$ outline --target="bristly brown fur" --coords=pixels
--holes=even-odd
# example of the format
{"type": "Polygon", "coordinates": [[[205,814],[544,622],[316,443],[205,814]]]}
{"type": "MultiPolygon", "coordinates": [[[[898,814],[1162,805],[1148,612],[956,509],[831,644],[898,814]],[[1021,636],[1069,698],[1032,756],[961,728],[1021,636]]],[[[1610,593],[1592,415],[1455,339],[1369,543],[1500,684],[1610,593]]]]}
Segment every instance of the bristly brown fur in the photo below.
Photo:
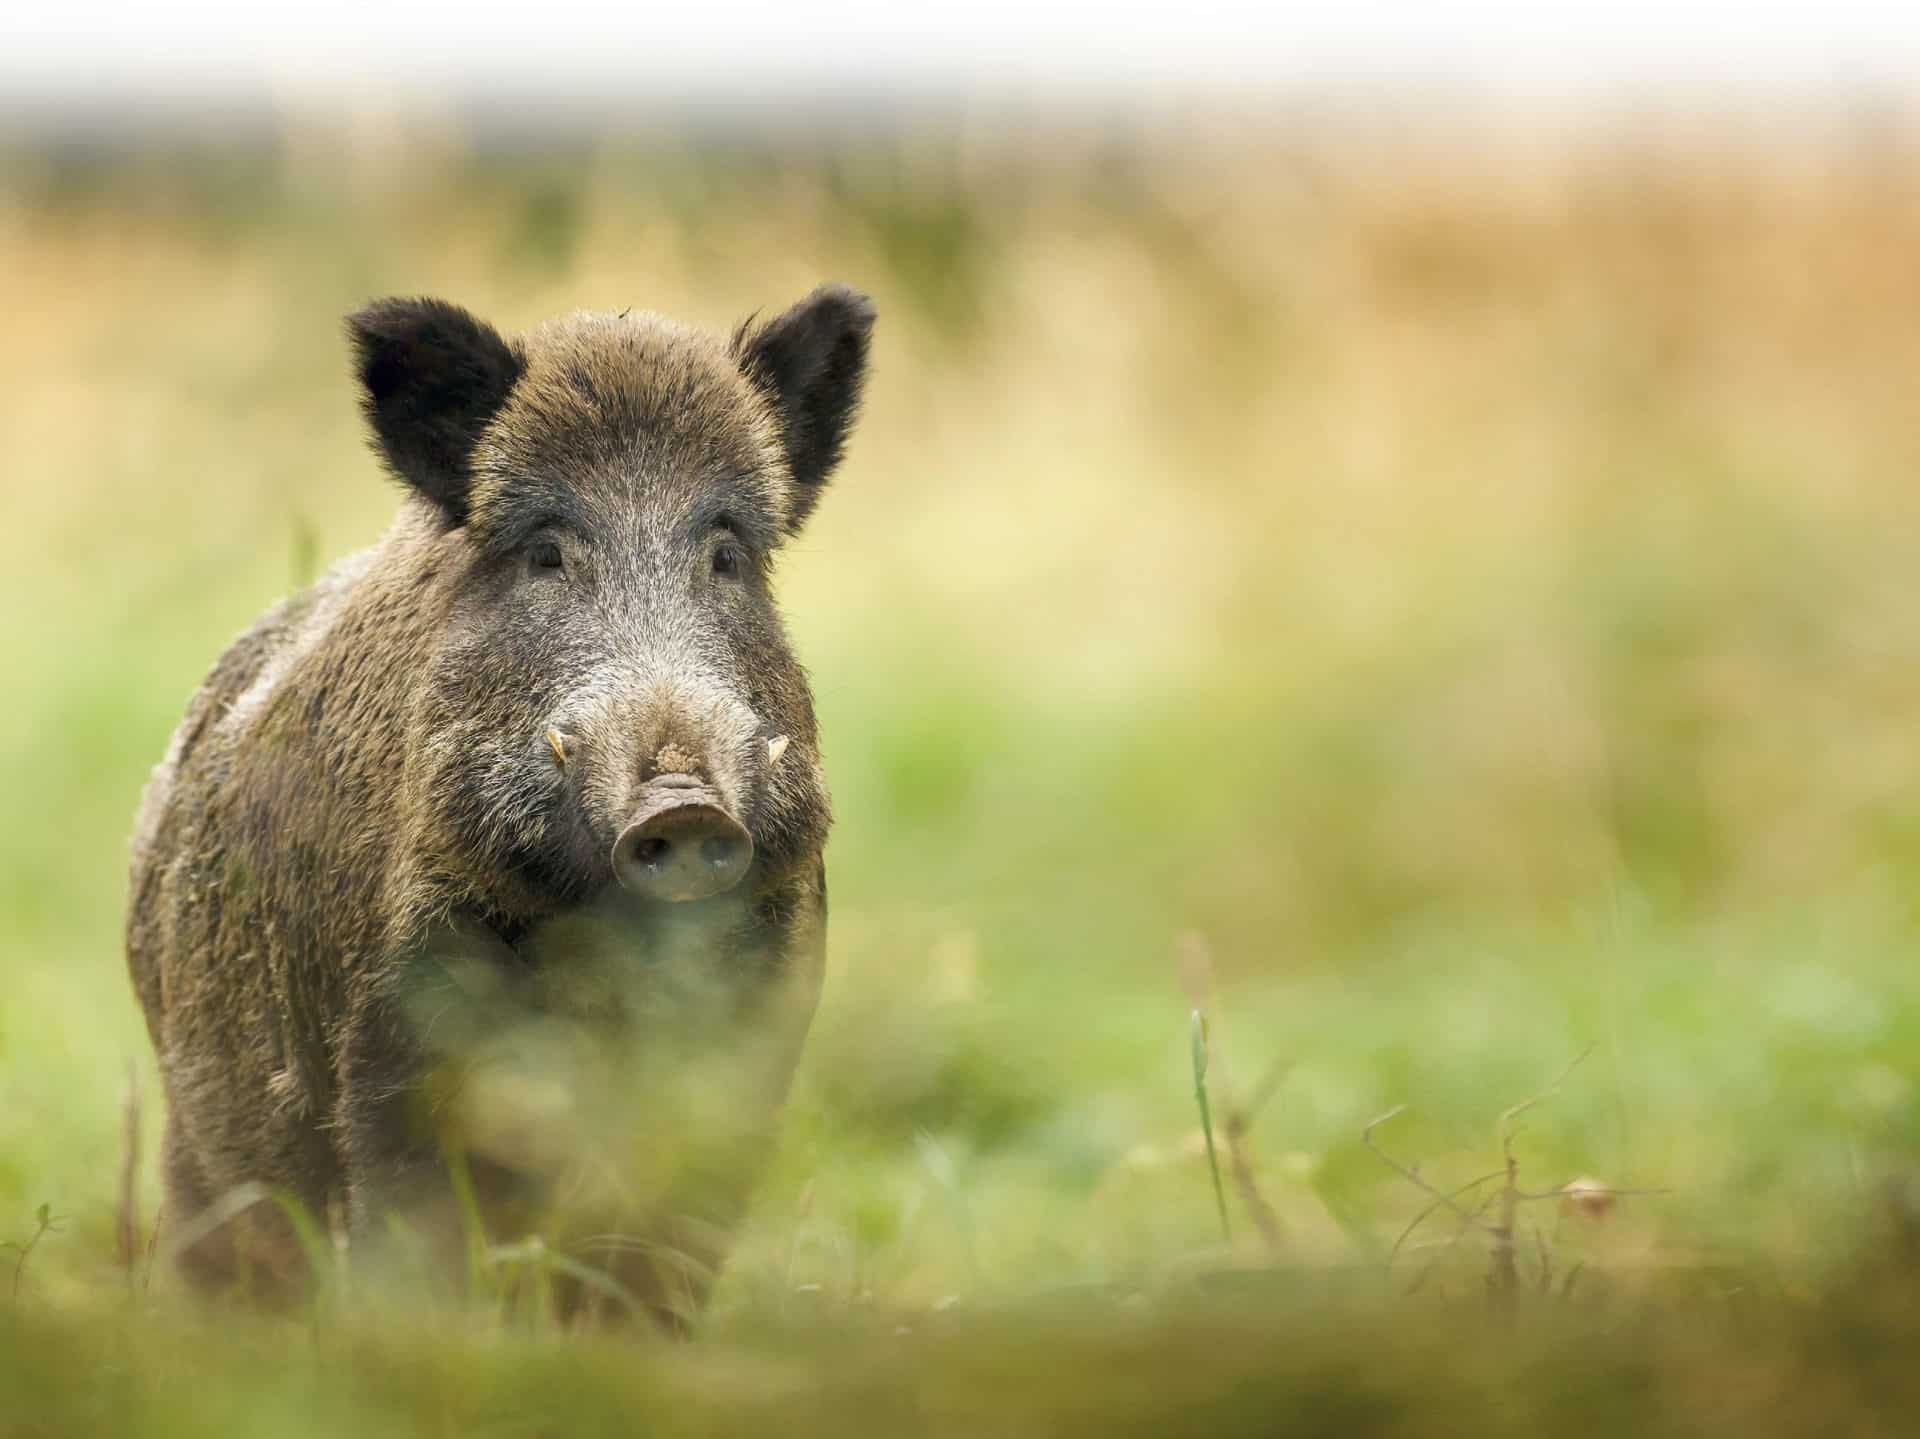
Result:
{"type": "MultiPolygon", "coordinates": [[[[384,539],[267,614],[221,658],[194,699],[147,791],[134,837],[127,936],[130,967],[160,1061],[169,1113],[163,1155],[168,1213],[183,1224],[243,1183],[284,1189],[320,1216],[344,1200],[356,1236],[378,1233],[389,1209],[417,1215],[445,1196],[445,1036],[422,1025],[409,997],[446,968],[445,945],[536,1012],[570,1005],[602,1027],[629,1024],[618,988],[586,1005],[560,985],[578,969],[567,938],[609,912],[611,845],[663,754],[709,783],[753,839],[755,860],[739,899],[708,937],[713,973],[735,976],[738,1015],[773,1015],[766,1113],[776,1110],[818,987],[825,899],[822,857],[830,820],[808,683],[788,644],[769,586],[774,550],[807,517],[842,450],[861,387],[872,310],[863,297],[830,287],[730,346],[648,314],[571,316],[511,342],[459,308],[432,300],[380,300],[348,321],[373,439],[412,494],[384,539]]],[[[216,1285],[245,1270],[268,1293],[297,1286],[303,1263],[291,1232],[271,1206],[258,1206],[186,1250],[188,1273],[216,1285]]],[[[753,1166],[748,1156],[737,1188],[706,1206],[699,1233],[723,1234],[753,1166]]],[[[497,1173],[479,1185],[484,1200],[525,1187],[497,1173]]],[[[643,949],[659,925],[645,914],[631,920],[643,949]]]]}

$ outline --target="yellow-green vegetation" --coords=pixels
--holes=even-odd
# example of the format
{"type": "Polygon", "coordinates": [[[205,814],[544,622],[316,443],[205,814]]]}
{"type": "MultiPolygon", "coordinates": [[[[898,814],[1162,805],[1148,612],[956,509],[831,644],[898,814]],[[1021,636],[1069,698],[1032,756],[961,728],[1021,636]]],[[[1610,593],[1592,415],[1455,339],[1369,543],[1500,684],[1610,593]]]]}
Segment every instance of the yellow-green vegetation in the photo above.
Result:
{"type": "Polygon", "coordinates": [[[1892,1432],[1920,1406],[1899,1248],[1920,1142],[1920,177],[1899,130],[1629,132],[1556,139],[1418,125],[1012,134],[986,127],[491,144],[377,118],[342,129],[291,124],[244,145],[191,137],[0,145],[0,533],[7,535],[0,677],[0,1298],[0,1435],[749,1432],[1444,1432],[1616,1431],[1892,1432]],[[347,1268],[302,1314],[270,1320],[195,1310],[147,1259],[160,1102],[120,951],[125,844],[139,789],[201,673],[256,612],[383,526],[397,499],[363,446],[338,322],[373,294],[434,292],[514,329],[566,308],[641,306],[720,328],[826,278],[870,289],[881,311],[867,414],[827,503],[783,561],[782,599],[815,683],[837,808],[829,978],[777,1158],[698,1340],[680,1346],[558,1334],[525,1302],[429,1308],[347,1268]],[[129,1074],[145,1093],[133,1272],[117,1233],[129,1074]],[[1206,1015],[1206,1080],[1227,1240],[1196,1104],[1193,1009],[1206,1015]],[[1488,1306],[1506,1252],[1515,1290],[1488,1306]]]}

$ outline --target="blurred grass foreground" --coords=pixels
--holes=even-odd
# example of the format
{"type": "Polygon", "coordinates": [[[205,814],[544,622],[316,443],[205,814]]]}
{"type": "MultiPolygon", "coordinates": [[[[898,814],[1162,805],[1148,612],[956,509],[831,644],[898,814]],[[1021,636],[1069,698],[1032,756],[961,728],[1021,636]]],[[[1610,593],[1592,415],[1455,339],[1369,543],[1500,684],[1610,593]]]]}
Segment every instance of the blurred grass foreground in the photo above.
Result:
{"type": "Polygon", "coordinates": [[[938,124],[680,140],[477,137],[453,124],[280,125],[258,143],[11,136],[0,147],[0,519],[10,540],[0,641],[0,1243],[0,1435],[741,1432],[1167,1433],[1912,1432],[1920,1087],[1920,135],[1884,118],[1855,125],[1620,127],[1550,138],[1410,119],[1129,129],[938,124]],[[433,292],[518,329],[559,310],[641,306],[716,328],[786,303],[826,277],[869,288],[882,311],[868,411],[831,497],[783,563],[783,603],[815,682],[837,808],[829,980],[775,1164],[698,1339],[682,1346],[560,1334],[513,1296],[432,1311],[373,1299],[349,1264],[302,1315],[260,1319],[194,1308],[155,1259],[153,1163],[133,1170],[135,1233],[120,1235],[122,1163],[156,1146],[159,1092],[120,951],[125,844],[138,791],[200,675],[261,608],[381,530],[396,501],[362,444],[338,321],[372,294],[433,292]],[[1190,1010],[1202,1010],[1224,1235],[1196,1105],[1190,1010]]]}

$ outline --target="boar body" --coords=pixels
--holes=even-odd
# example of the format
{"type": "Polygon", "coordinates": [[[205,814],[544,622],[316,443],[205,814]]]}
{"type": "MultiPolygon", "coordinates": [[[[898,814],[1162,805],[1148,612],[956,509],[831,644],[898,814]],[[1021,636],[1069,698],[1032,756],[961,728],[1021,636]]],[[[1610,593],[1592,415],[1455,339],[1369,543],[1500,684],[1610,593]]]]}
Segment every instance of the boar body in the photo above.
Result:
{"type": "Polygon", "coordinates": [[[132,851],[127,953],[167,1091],[166,1208],[188,1275],[205,1285],[297,1292],[306,1268],[283,1204],[258,1204],[223,1220],[223,1201],[263,1185],[372,1250],[398,1231],[454,1262],[478,1217],[495,1241],[538,1232],[611,1277],[603,1291],[680,1318],[703,1296],[766,1145],[817,996],[825,931],[824,846],[830,820],[809,691],[772,601],[771,557],[808,517],[839,455],[859,397],[872,312],[862,297],[831,287],[726,343],[649,316],[572,316],[514,342],[440,301],[384,301],[348,322],[375,444],[410,494],[386,537],[266,615],[222,657],[194,699],[141,805],[132,851]]]}

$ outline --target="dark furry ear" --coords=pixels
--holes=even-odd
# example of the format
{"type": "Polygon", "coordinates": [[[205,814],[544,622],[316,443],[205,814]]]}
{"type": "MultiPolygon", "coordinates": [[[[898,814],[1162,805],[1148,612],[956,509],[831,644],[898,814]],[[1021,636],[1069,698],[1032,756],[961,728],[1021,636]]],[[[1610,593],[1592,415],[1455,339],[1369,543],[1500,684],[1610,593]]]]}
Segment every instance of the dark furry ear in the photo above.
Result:
{"type": "Polygon", "coordinates": [[[796,531],[810,514],[842,452],[861,395],[875,310],[867,296],[843,286],[831,285],[821,287],[780,316],[761,326],[743,325],[733,338],[733,352],[744,373],[770,397],[778,417],[795,487],[790,527],[796,531]]]}
{"type": "Polygon", "coordinates": [[[522,356],[491,327],[460,307],[434,299],[387,298],[373,302],[346,319],[367,418],[385,460],[398,478],[442,507],[454,525],[465,523],[472,452],[481,430],[505,400],[524,368],[522,356]]]}

